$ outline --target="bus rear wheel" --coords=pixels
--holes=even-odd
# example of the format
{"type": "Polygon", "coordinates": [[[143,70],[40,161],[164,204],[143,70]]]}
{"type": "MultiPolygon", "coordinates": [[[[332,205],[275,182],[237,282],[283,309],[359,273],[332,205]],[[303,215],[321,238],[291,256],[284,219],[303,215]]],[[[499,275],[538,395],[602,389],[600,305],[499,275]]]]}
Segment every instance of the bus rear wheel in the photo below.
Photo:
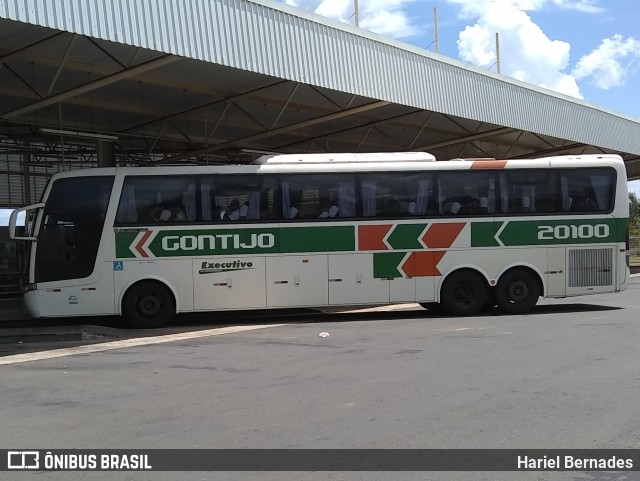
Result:
{"type": "Polygon", "coordinates": [[[449,313],[455,316],[469,316],[477,314],[485,306],[487,297],[487,284],[482,276],[476,272],[469,270],[454,272],[445,281],[441,290],[441,304],[449,313]]]}
{"type": "Polygon", "coordinates": [[[146,329],[163,327],[167,325],[174,311],[174,298],[170,289],[160,282],[149,281],[145,281],[134,285],[125,294],[122,305],[122,312],[124,317],[131,326],[135,328],[146,329]]]}
{"type": "Polygon", "coordinates": [[[534,275],[529,271],[525,269],[512,269],[501,276],[496,287],[496,296],[497,302],[500,308],[509,314],[522,314],[531,310],[537,303],[540,293],[538,283],[534,275]]]}

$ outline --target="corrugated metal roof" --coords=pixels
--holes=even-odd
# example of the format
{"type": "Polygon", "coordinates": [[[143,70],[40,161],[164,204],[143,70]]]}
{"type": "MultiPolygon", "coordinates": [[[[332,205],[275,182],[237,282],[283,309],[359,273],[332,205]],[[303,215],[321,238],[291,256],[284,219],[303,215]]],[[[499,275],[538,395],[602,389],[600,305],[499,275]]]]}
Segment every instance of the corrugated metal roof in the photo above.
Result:
{"type": "Polygon", "coordinates": [[[607,110],[591,104],[470,66],[436,54],[282,4],[259,0],[33,0],[0,0],[0,17],[215,63],[249,71],[414,107],[505,126],[640,155],[640,121],[607,110]]]}

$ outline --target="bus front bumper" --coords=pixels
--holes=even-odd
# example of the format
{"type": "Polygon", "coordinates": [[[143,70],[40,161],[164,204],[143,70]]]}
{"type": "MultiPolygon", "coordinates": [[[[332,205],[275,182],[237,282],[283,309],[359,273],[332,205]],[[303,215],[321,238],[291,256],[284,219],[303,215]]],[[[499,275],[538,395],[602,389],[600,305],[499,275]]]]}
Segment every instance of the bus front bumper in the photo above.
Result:
{"type": "Polygon", "coordinates": [[[28,291],[24,293],[23,300],[24,298],[24,303],[30,315],[35,318],[41,318],[37,305],[36,296],[36,291],[32,291],[28,291]]]}

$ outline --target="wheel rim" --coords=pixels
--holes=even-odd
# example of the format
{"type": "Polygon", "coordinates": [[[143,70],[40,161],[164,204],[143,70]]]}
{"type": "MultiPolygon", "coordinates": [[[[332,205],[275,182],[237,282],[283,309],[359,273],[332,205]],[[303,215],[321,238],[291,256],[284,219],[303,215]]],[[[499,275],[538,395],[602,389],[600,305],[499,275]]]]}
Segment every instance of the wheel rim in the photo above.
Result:
{"type": "Polygon", "coordinates": [[[476,290],[472,283],[465,281],[459,281],[455,286],[453,290],[452,297],[454,304],[461,306],[467,306],[473,303],[477,295],[476,290]]]}
{"type": "Polygon", "coordinates": [[[162,305],[160,299],[156,296],[152,294],[148,294],[139,298],[137,303],[137,307],[138,313],[142,316],[149,318],[155,317],[160,312],[162,305]]]}
{"type": "Polygon", "coordinates": [[[513,281],[508,285],[507,290],[508,299],[512,302],[516,303],[520,303],[525,301],[530,297],[530,292],[528,284],[523,280],[518,279],[513,281]]]}

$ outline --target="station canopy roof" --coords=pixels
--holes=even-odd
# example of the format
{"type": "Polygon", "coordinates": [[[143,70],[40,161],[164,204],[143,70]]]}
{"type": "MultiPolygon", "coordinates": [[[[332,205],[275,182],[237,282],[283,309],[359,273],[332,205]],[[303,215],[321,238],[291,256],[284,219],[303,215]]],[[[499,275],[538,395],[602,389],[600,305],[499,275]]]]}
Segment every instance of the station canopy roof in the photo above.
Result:
{"type": "Polygon", "coordinates": [[[32,178],[45,177],[56,170],[96,166],[98,150],[109,144],[119,164],[137,165],[187,163],[246,162],[266,153],[427,151],[440,160],[459,157],[521,158],[568,154],[619,153],[626,161],[629,178],[640,178],[640,121],[421,49],[276,2],[240,0],[7,0],[0,2],[0,163],[4,163],[7,187],[15,193],[0,204],[23,204],[25,195],[19,186],[27,152],[32,178]]]}

